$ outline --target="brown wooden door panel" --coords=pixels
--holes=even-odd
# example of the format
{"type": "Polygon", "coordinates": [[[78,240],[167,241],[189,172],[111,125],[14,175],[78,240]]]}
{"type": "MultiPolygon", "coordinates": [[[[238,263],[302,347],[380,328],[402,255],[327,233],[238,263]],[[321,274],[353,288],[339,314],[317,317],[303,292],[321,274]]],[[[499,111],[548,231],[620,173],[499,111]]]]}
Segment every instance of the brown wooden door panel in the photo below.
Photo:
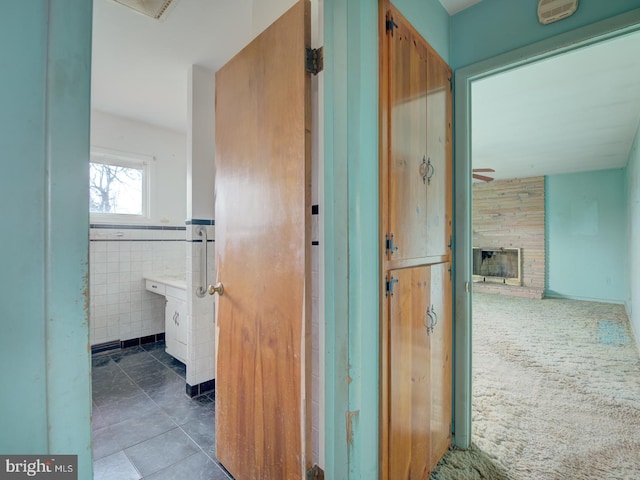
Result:
{"type": "Polygon", "coordinates": [[[452,396],[452,359],[451,282],[450,269],[452,265],[448,262],[431,266],[430,289],[431,315],[437,319],[430,336],[431,346],[430,368],[431,378],[431,412],[430,416],[431,434],[431,453],[429,463],[432,469],[448,449],[451,442],[452,396]]]}
{"type": "Polygon", "coordinates": [[[402,15],[388,1],[380,1],[380,34],[380,145],[381,239],[393,234],[393,254],[384,243],[381,250],[382,284],[392,276],[399,281],[393,287],[393,294],[383,299],[381,326],[381,480],[427,479],[430,472],[450,445],[452,360],[451,355],[451,321],[450,242],[452,218],[451,92],[449,82],[451,70],[402,15]]]}
{"type": "Polygon", "coordinates": [[[389,406],[390,410],[389,423],[390,448],[389,457],[389,479],[425,479],[429,476],[430,442],[430,407],[431,395],[430,374],[430,341],[426,326],[426,313],[429,306],[430,288],[430,267],[418,267],[408,269],[394,270],[390,273],[397,282],[389,298],[390,318],[390,381],[389,406]]]}
{"type": "Polygon", "coordinates": [[[450,69],[437,55],[433,50],[429,49],[428,54],[427,132],[427,158],[430,165],[428,169],[427,203],[428,207],[426,244],[428,256],[446,255],[450,253],[448,247],[452,221],[450,208],[451,200],[451,163],[449,154],[450,148],[450,132],[451,128],[450,115],[451,93],[449,80],[451,76],[450,69]]]}
{"type": "Polygon", "coordinates": [[[216,392],[216,454],[221,463],[239,480],[301,478],[307,464],[306,429],[308,424],[306,372],[308,364],[304,340],[310,318],[309,273],[310,223],[309,77],[305,70],[305,47],[309,45],[309,1],[302,0],[293,7],[216,73],[216,256],[218,280],[224,284],[224,294],[218,298],[217,321],[219,327],[216,392]]]}
{"type": "Polygon", "coordinates": [[[427,142],[427,88],[428,84],[427,67],[427,48],[404,23],[399,22],[393,36],[389,36],[390,68],[390,129],[388,177],[389,185],[389,234],[394,234],[394,242],[397,249],[390,257],[395,260],[425,257],[427,253],[427,211],[426,180],[422,177],[426,168],[427,142]]]}

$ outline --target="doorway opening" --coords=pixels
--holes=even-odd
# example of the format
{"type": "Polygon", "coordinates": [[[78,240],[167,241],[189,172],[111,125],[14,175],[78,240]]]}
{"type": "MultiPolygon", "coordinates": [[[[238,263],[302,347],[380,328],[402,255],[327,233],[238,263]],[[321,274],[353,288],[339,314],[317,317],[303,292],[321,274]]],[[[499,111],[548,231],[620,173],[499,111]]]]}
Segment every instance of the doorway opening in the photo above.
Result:
{"type": "MultiPolygon", "coordinates": [[[[188,219],[185,227],[186,144],[192,145],[193,126],[179,115],[166,115],[173,107],[175,88],[166,88],[136,117],[129,116],[117,94],[127,83],[145,85],[141,79],[175,57],[194,64],[206,57],[205,66],[213,73],[263,29],[296,2],[262,3],[249,8],[237,2],[176,1],[160,24],[110,2],[97,1],[94,13],[94,101],[92,108],[92,143],[104,148],[149,154],[148,169],[150,178],[149,215],[134,222],[129,218],[111,222],[91,222],[92,269],[91,343],[106,349],[94,358],[95,463],[96,473],[135,468],[143,476],[157,473],[158,469],[176,471],[203,472],[210,478],[228,478],[227,472],[216,463],[214,406],[217,399],[208,381],[191,387],[188,373],[208,369],[210,365],[184,345],[167,354],[169,329],[198,313],[196,308],[187,308],[191,286],[185,274],[197,277],[197,248],[185,251],[185,246],[198,241],[194,230],[202,225],[202,218],[188,219]],[[151,61],[152,43],[156,42],[161,31],[167,56],[151,61]],[[181,37],[192,43],[178,55],[181,45],[167,46],[167,40],[181,28],[181,37]],[[203,30],[199,19],[214,18],[220,25],[203,30]],[[162,459],[153,466],[144,463],[149,452],[162,459]],[[112,77],[100,77],[116,56],[117,68],[107,68],[112,77]],[[225,42],[212,42],[210,32],[225,36],[225,42]],[[164,454],[153,444],[176,447],[164,454]],[[160,282],[146,274],[162,271],[160,282]],[[224,46],[225,52],[212,51],[211,44],[224,46]],[[105,350],[116,343],[123,351],[105,350]],[[187,300],[183,299],[186,284],[187,300]]],[[[306,377],[313,377],[314,391],[322,392],[321,329],[318,315],[321,277],[320,224],[314,216],[313,239],[304,237],[313,253],[307,263],[313,274],[313,298],[306,299],[308,308],[314,307],[313,339],[306,347],[315,360],[306,377]]],[[[309,412],[313,411],[313,440],[308,446],[317,460],[322,452],[321,399],[307,394],[309,412]]],[[[321,202],[318,193],[319,151],[314,147],[314,208],[304,208],[308,215],[317,215],[321,202]]],[[[187,92],[187,69],[179,70],[178,97],[187,92]]],[[[123,102],[145,107],[144,88],[123,102]]],[[[172,74],[158,74],[155,81],[147,84],[147,91],[173,79],[172,74]]],[[[215,337],[207,332],[189,332],[187,342],[215,337]]],[[[317,145],[319,116],[316,108],[310,128],[317,145]]],[[[312,17],[316,28],[323,2],[313,2],[312,17]]],[[[213,217],[204,225],[212,244],[214,225],[213,217]]],[[[317,108],[319,82],[314,78],[312,100],[317,108]]]]}
{"type": "MultiPolygon", "coordinates": [[[[532,287],[531,283],[527,283],[527,261],[530,267],[537,262],[527,258],[527,248],[512,242],[508,245],[497,243],[493,245],[478,245],[476,235],[479,229],[472,222],[475,215],[476,199],[472,203],[471,194],[475,195],[477,188],[470,186],[471,168],[479,166],[496,169],[496,180],[492,188],[513,189],[513,185],[508,183],[514,178],[528,178],[528,174],[507,172],[517,165],[517,152],[512,152],[513,162],[504,164],[500,169],[486,163],[487,159],[480,156],[476,159],[476,153],[482,153],[480,146],[475,144],[474,135],[482,134],[482,127],[495,128],[499,123],[480,123],[479,133],[476,129],[476,115],[480,109],[473,103],[473,118],[467,109],[471,106],[470,96],[473,91],[473,102],[480,96],[479,90],[483,83],[501,80],[510,73],[523,74],[528,67],[535,67],[536,63],[553,62],[555,57],[570,50],[579,52],[588,48],[602,48],[614,41],[632,41],[631,36],[637,35],[638,25],[630,27],[622,20],[617,29],[610,30],[610,25],[600,32],[600,37],[594,38],[592,33],[581,38],[578,32],[571,42],[566,42],[564,46],[549,54],[548,48],[540,49],[537,57],[531,57],[532,47],[527,50],[527,60],[522,60],[525,55],[521,52],[514,54],[510,63],[503,58],[458,72],[458,85],[463,92],[459,92],[459,100],[463,100],[463,106],[459,106],[457,121],[460,129],[469,133],[470,140],[458,131],[458,165],[463,164],[463,168],[457,170],[458,175],[464,175],[465,180],[458,177],[458,187],[468,193],[467,201],[458,206],[458,221],[466,223],[461,229],[469,234],[457,236],[463,245],[459,264],[465,265],[466,274],[460,278],[458,293],[464,291],[466,281],[469,289],[473,288],[473,304],[470,295],[459,299],[457,317],[459,326],[456,333],[458,350],[464,345],[468,352],[473,351],[473,363],[470,356],[463,359],[464,368],[457,370],[456,440],[467,444],[493,435],[494,439],[501,436],[495,433],[500,430],[511,438],[516,431],[523,430],[533,432],[544,427],[526,423],[534,417],[535,407],[549,399],[549,404],[561,398],[561,394],[544,385],[544,383],[551,380],[562,383],[559,371],[565,370],[572,363],[565,358],[555,365],[550,365],[550,361],[562,350],[552,342],[545,342],[544,337],[549,334],[556,341],[561,338],[562,347],[571,346],[571,356],[565,355],[574,362],[585,352],[600,348],[602,334],[598,334],[600,324],[615,325],[615,332],[624,331],[627,335],[616,335],[618,352],[622,344],[630,346],[632,355],[619,363],[624,365],[634,361],[633,351],[636,347],[629,335],[629,324],[624,307],[620,304],[625,300],[616,298],[613,293],[608,296],[580,295],[566,289],[549,288],[560,285],[566,280],[558,275],[558,269],[569,270],[568,260],[576,262],[585,256],[578,256],[574,259],[564,258],[565,262],[553,255],[561,251],[575,251],[580,249],[580,245],[563,245],[560,240],[570,234],[583,237],[594,232],[590,228],[604,219],[594,216],[593,203],[581,198],[572,200],[558,195],[560,185],[571,183],[577,188],[576,182],[590,176],[597,178],[601,189],[613,189],[613,184],[624,190],[623,171],[624,165],[606,166],[600,158],[600,168],[606,173],[582,172],[571,170],[563,172],[551,170],[531,173],[541,176],[546,196],[545,207],[541,224],[544,241],[544,255],[540,260],[546,270],[542,275],[542,290],[547,296],[566,297],[562,299],[543,300],[522,298],[511,299],[494,293],[515,294],[526,298],[525,290],[514,291],[514,287],[509,287],[500,292],[488,284],[486,293],[479,293],[471,284],[473,262],[472,247],[495,248],[510,247],[521,248],[522,258],[522,287],[532,287]],[[547,376],[521,372],[512,384],[504,383],[498,385],[497,370],[503,360],[520,361],[519,368],[525,359],[537,358],[535,363],[547,376]],[[572,310],[581,310],[583,299],[608,301],[613,303],[604,303],[603,310],[598,310],[601,304],[587,304],[594,308],[591,314],[584,314],[581,321],[571,319],[581,316],[572,310]],[[543,317],[556,305],[561,305],[565,309],[565,314],[556,314],[556,323],[546,324],[543,317]],[[499,409],[510,409],[518,413],[515,417],[517,425],[510,423],[498,414],[499,409]],[[518,400],[503,398],[501,394],[527,391],[527,387],[533,390],[518,400]],[[592,329],[588,347],[577,340],[583,336],[580,329],[592,329]],[[559,221],[557,212],[563,205],[567,214],[564,223],[559,221]],[[528,375],[531,380],[525,385],[515,381],[528,375]],[[563,333],[553,328],[558,327],[566,328],[573,322],[574,327],[563,333]],[[539,357],[529,350],[534,344],[540,348],[539,357]],[[492,409],[499,416],[488,419],[492,409]],[[487,381],[492,387],[481,386],[480,381],[487,381]],[[502,311],[504,316],[502,322],[494,323],[501,316],[502,311]],[[509,323],[517,318],[519,322],[514,326],[509,323]],[[608,180],[612,182],[611,187],[607,187],[608,180]],[[498,349],[489,351],[485,347],[498,349]],[[481,378],[483,372],[489,374],[481,378]],[[581,218],[584,223],[578,225],[581,218]],[[500,179],[501,171],[505,173],[500,179]]],[[[575,384],[565,391],[573,393],[577,390],[585,394],[595,395],[586,382],[580,382],[576,380],[580,375],[579,368],[570,368],[562,373],[574,378],[575,384]]],[[[561,422],[555,422],[559,435],[567,435],[559,444],[567,443],[572,446],[585,441],[578,431],[573,432],[560,426],[561,422]]],[[[571,455],[557,457],[563,464],[554,466],[568,473],[579,464],[571,455]]],[[[510,213],[500,212],[494,207],[492,214],[496,224],[508,216],[515,217],[526,209],[517,207],[510,213]]],[[[624,469],[623,465],[632,453],[618,455],[615,461],[611,460],[607,463],[609,470],[624,469]]],[[[610,204],[605,198],[597,198],[597,210],[606,215],[610,204]]],[[[626,216],[617,226],[617,236],[626,239],[626,216]]],[[[575,415],[573,426],[580,425],[584,419],[578,416],[587,414],[575,408],[569,415],[575,415]]],[[[557,85],[557,78],[536,78],[541,85],[557,85]]],[[[612,285],[614,281],[599,269],[602,285],[612,285]]],[[[523,135],[535,136],[537,132],[544,133],[544,127],[537,129],[523,129],[523,135]]],[[[628,392],[617,398],[615,408],[621,408],[629,394],[628,392]]],[[[626,242],[618,243],[622,262],[626,256],[626,242]]],[[[525,202],[531,195],[523,189],[516,201],[525,202]]],[[[541,465],[530,466],[531,471],[545,471],[541,465]]],[[[558,107],[546,112],[560,115],[562,108],[558,107]]],[[[626,198],[622,195],[617,197],[616,202],[626,202],[626,198]]],[[[524,447],[525,453],[535,453],[535,449],[524,447]]],[[[639,381],[636,377],[631,382],[632,390],[639,381]]],[[[600,371],[606,371],[611,365],[603,365],[600,371]]],[[[565,146],[576,145],[567,139],[565,146]]],[[[607,396],[612,391],[603,385],[607,396]]],[[[545,141],[549,138],[543,135],[538,141],[545,141]]],[[[513,367],[506,370],[514,373],[518,370],[513,367]]],[[[531,232],[527,231],[522,234],[525,239],[531,232]]],[[[514,137],[506,135],[505,143],[514,137]]],[[[525,166],[534,171],[531,162],[525,166]]],[[[618,270],[624,271],[627,267],[623,264],[618,270]]],[[[554,428],[548,428],[545,433],[550,434],[554,428]]],[[[574,104],[573,108],[580,111],[579,106],[574,104]]],[[[514,475],[521,467],[516,465],[514,475]]],[[[579,272],[580,265],[574,263],[579,272]]],[[[561,95],[554,98],[559,102],[561,95]]],[[[608,415],[601,411],[603,418],[608,415]]],[[[562,401],[563,406],[569,401],[562,401]]],[[[530,152],[525,151],[522,157],[530,152]]],[[[532,114],[539,113],[542,108],[532,114]]],[[[500,229],[496,228],[498,236],[500,229]]]]}

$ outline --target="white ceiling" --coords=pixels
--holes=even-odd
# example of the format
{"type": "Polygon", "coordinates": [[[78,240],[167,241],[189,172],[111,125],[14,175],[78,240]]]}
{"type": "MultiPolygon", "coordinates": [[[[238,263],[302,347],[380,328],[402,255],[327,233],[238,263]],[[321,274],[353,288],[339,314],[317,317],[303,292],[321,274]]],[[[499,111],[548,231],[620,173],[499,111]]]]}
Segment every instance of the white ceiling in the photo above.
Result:
{"type": "MultiPolygon", "coordinates": [[[[92,105],[95,109],[180,131],[186,131],[187,99],[187,72],[190,65],[197,64],[215,71],[251,40],[253,34],[274,19],[268,17],[279,10],[283,11],[295,0],[175,0],[161,21],[154,20],[109,0],[94,0],[92,79],[92,105]]],[[[480,0],[439,0],[451,14],[476,3],[480,0]]]]}
{"type": "Polygon", "coordinates": [[[444,7],[450,15],[452,15],[473,5],[480,2],[482,0],[439,0],[444,7]]]}
{"type": "Polygon", "coordinates": [[[186,131],[187,93],[187,73],[190,65],[196,64],[216,70],[250,41],[252,29],[252,0],[176,0],[163,20],[157,21],[109,0],[94,0],[92,67],[92,107],[110,113],[139,120],[182,132],[186,131]]]}
{"type": "Polygon", "coordinates": [[[622,167],[626,165],[640,116],[640,32],[631,35],[568,53],[483,79],[472,83],[472,163],[474,168],[494,168],[496,174],[488,174],[498,179],[515,178],[622,167]]]}

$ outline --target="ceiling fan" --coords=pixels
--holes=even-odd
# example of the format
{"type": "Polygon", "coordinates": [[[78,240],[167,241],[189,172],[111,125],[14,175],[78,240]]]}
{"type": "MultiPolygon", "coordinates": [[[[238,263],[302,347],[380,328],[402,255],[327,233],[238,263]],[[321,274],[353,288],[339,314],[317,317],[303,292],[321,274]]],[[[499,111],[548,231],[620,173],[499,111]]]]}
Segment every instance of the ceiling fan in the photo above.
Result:
{"type": "Polygon", "coordinates": [[[490,168],[476,168],[472,169],[472,177],[475,179],[487,182],[494,180],[494,178],[476,173],[477,172],[486,173],[490,173],[495,172],[495,170],[490,168]]]}

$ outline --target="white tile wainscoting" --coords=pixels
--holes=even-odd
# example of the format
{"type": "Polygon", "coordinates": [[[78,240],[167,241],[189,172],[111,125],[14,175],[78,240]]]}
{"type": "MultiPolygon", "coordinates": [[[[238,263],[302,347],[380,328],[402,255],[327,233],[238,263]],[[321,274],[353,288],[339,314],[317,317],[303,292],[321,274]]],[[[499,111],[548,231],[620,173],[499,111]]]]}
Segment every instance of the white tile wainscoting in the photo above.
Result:
{"type": "Polygon", "coordinates": [[[189,326],[188,339],[188,357],[186,377],[187,384],[192,386],[205,384],[215,377],[215,337],[214,308],[215,298],[207,293],[200,297],[195,293],[200,285],[205,288],[216,281],[215,262],[215,222],[211,220],[187,220],[186,267],[187,289],[187,305],[189,326]],[[207,280],[203,286],[201,280],[203,239],[196,232],[201,228],[205,230],[208,239],[206,251],[207,280]]]}
{"type": "Polygon", "coordinates": [[[145,290],[144,273],[158,273],[176,275],[186,275],[186,247],[185,243],[186,227],[116,225],[92,224],[90,230],[90,344],[94,345],[118,340],[122,341],[164,332],[164,298],[145,290]]]}

